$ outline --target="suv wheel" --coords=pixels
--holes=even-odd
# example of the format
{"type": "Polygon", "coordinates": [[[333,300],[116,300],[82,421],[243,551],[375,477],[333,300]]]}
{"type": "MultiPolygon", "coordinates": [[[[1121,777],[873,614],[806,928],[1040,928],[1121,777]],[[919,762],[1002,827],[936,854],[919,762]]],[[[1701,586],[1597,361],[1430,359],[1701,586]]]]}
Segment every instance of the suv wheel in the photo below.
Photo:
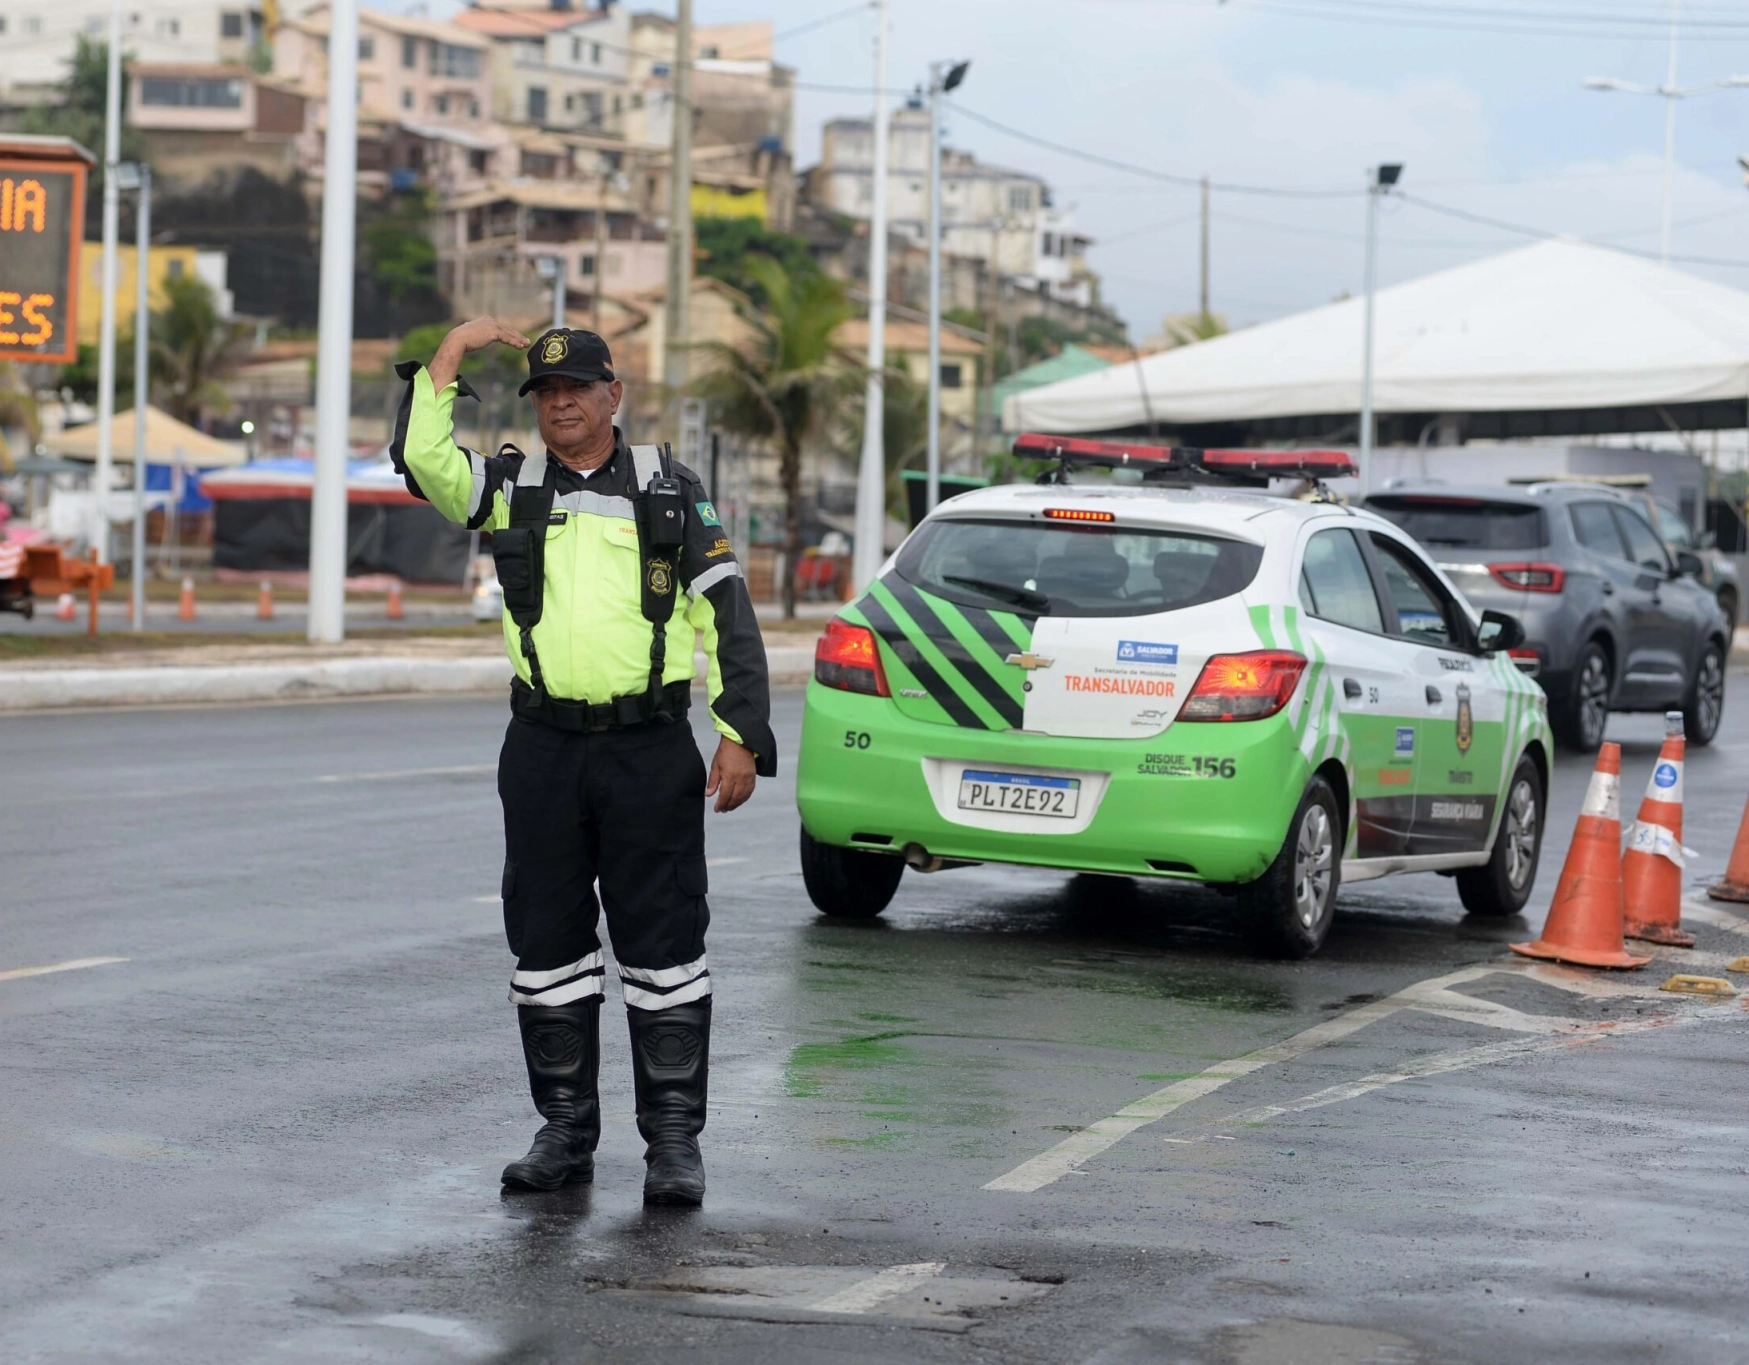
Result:
{"type": "Polygon", "coordinates": [[[1259,951],[1278,957],[1300,959],[1309,957],[1319,950],[1331,924],[1340,876],[1342,823],[1336,796],[1324,778],[1313,776],[1290,823],[1283,846],[1262,876],[1237,888],[1238,903],[1251,941],[1259,951]]]}
{"type": "Polygon", "coordinates": [[[802,827],[800,834],[800,861],[806,890],[815,907],[826,916],[863,919],[877,917],[891,902],[906,866],[901,857],[828,845],[815,839],[802,827]]]}
{"type": "Polygon", "coordinates": [[[1551,722],[1562,745],[1580,753],[1593,753],[1601,746],[1608,717],[1612,680],[1609,658],[1600,644],[1593,640],[1581,651],[1567,696],[1558,707],[1552,708],[1551,722]]]}
{"type": "Polygon", "coordinates": [[[1698,746],[1710,744],[1717,732],[1721,720],[1724,701],[1724,674],[1723,651],[1717,642],[1709,640],[1704,647],[1683,712],[1685,739],[1698,746]]]}
{"type": "Polygon", "coordinates": [[[1483,866],[1458,870],[1455,880],[1462,904],[1469,914],[1490,919],[1519,914],[1531,894],[1538,866],[1543,825],[1543,788],[1536,766],[1529,756],[1521,756],[1509,787],[1505,809],[1490,860],[1483,866]]]}

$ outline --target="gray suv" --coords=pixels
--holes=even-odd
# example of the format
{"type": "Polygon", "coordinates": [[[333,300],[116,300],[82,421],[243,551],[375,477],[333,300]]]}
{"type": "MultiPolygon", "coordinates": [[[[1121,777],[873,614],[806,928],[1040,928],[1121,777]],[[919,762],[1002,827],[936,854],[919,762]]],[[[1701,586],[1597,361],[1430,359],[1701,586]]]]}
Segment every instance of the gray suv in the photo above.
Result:
{"type": "Polygon", "coordinates": [[[1710,744],[1721,720],[1729,637],[1727,621],[1714,595],[1695,580],[1703,567],[1690,551],[1673,558],[1643,514],[1614,491],[1570,483],[1546,483],[1516,488],[1398,487],[1368,497],[1366,504],[1416,538],[1476,608],[1503,611],[1521,619],[1526,639],[1510,652],[1520,668],[1538,678],[1549,697],[1551,725],[1562,744],[1582,752],[1594,751],[1602,741],[1609,711],[1683,710],[1689,742],[1710,744]]]}

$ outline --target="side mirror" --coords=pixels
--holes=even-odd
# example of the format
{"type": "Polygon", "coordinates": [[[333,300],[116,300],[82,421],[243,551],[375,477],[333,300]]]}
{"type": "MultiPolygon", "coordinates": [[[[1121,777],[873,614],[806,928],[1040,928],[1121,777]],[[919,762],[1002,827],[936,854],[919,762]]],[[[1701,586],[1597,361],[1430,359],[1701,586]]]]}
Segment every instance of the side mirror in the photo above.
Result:
{"type": "Polygon", "coordinates": [[[1705,566],[1700,556],[1692,551],[1679,549],[1675,552],[1676,568],[1674,576],[1689,576],[1697,579],[1704,576],[1705,566]]]}
{"type": "Polygon", "coordinates": [[[1481,650],[1490,653],[1514,648],[1524,643],[1525,633],[1522,623],[1516,616],[1490,609],[1483,612],[1478,634],[1478,644],[1481,650]]]}

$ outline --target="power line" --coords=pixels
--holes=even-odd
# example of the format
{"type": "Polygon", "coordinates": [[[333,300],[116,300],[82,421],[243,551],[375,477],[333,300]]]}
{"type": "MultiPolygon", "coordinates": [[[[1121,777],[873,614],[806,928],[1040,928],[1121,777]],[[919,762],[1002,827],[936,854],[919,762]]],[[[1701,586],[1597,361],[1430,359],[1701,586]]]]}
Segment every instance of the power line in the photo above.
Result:
{"type": "Polygon", "coordinates": [[[780,42],[815,30],[827,26],[852,15],[869,13],[872,7],[869,0],[863,0],[859,3],[775,33],[772,42],[780,42]]]}
{"type": "MultiPolygon", "coordinates": [[[[1552,11],[1481,9],[1394,4],[1379,0],[1243,0],[1228,5],[1225,0],[1141,0],[1145,3],[1179,8],[1236,12],[1243,9],[1295,18],[1324,20],[1365,26],[1427,29],[1537,37],[1628,39],[1649,36],[1668,20],[1633,16],[1552,11]]],[[[1749,19],[1685,19],[1685,27],[1717,41],[1749,41],[1749,19]]]]}
{"type": "MultiPolygon", "coordinates": [[[[1419,208],[1454,219],[1541,240],[1551,240],[1570,235],[1483,215],[1437,203],[1398,191],[1391,197],[1419,208]]],[[[1749,268],[1749,260],[1673,254],[1666,258],[1669,262],[1728,268],[1749,268]]],[[[1647,260],[1660,260],[1661,253],[1617,244],[1606,248],[1647,260]]]]}

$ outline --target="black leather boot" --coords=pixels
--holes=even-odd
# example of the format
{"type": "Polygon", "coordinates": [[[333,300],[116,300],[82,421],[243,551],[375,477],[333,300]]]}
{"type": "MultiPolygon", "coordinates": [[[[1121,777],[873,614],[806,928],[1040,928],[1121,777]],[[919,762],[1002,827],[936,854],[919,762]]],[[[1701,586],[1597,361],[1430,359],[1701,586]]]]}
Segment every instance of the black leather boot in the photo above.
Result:
{"type": "Polygon", "coordinates": [[[644,1203],[699,1206],[706,1188],[698,1136],[705,1124],[711,1003],[708,999],[655,1011],[628,1008],[633,1060],[638,1130],[647,1143],[644,1203]]]}
{"type": "Polygon", "coordinates": [[[594,1175],[593,1153],[600,1135],[600,1117],[597,1087],[600,997],[563,1006],[517,1006],[517,1013],[535,1109],[548,1121],[536,1135],[527,1156],[506,1166],[501,1179],[507,1187],[535,1190],[555,1190],[568,1183],[589,1183],[594,1175]]]}

